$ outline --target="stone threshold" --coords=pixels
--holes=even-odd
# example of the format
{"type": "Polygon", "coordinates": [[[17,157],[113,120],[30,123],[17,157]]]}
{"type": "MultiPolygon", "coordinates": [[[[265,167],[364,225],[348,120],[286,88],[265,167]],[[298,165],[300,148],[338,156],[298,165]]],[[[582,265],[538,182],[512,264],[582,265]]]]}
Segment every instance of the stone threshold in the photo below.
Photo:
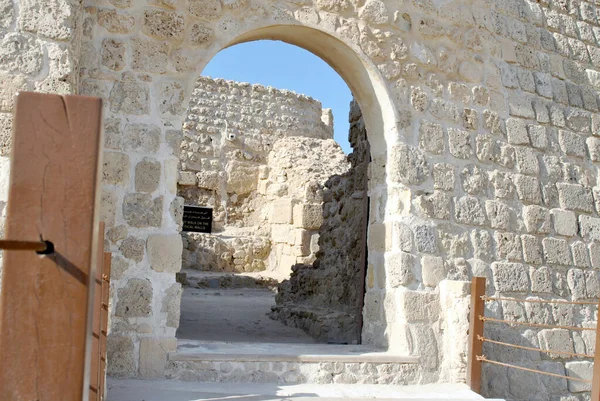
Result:
{"type": "Polygon", "coordinates": [[[380,401],[391,400],[438,400],[484,400],[482,396],[473,392],[464,384],[434,384],[401,386],[397,385],[339,384],[318,385],[314,384],[286,385],[279,385],[252,383],[226,383],[186,382],[171,380],[137,380],[108,378],[108,401],[129,401],[133,400],[158,401],[175,401],[241,399],[245,400],[276,401],[292,400],[299,401],[322,399],[330,401],[371,400],[376,399],[380,401]]]}
{"type": "Polygon", "coordinates": [[[279,343],[214,342],[190,340],[179,340],[177,351],[169,353],[168,357],[169,361],[197,361],[264,362],[331,362],[354,363],[390,363],[417,364],[419,360],[418,356],[407,355],[385,351],[365,345],[298,344],[279,343]]]}

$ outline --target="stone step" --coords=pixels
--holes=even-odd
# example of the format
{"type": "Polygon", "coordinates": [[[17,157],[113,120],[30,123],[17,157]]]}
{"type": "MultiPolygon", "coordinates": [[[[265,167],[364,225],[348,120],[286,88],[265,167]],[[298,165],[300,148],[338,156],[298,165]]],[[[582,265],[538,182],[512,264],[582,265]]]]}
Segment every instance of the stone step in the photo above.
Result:
{"type": "Polygon", "coordinates": [[[201,382],[184,382],[172,380],[134,380],[108,379],[107,401],[130,401],[134,400],[157,401],[225,400],[280,401],[290,400],[297,401],[306,401],[319,399],[332,401],[373,400],[387,401],[396,400],[439,400],[457,401],[462,400],[484,400],[481,396],[472,392],[463,384],[436,384],[407,386],[385,385],[330,384],[322,385],[307,384],[297,385],[276,385],[252,383],[229,384],[201,382]]]}
{"type": "Polygon", "coordinates": [[[208,288],[212,289],[227,288],[266,288],[275,290],[277,286],[285,277],[264,272],[256,273],[236,273],[214,272],[206,272],[187,269],[177,273],[177,281],[184,286],[196,288],[208,288]]]}
{"type": "Polygon", "coordinates": [[[334,383],[353,384],[405,384],[418,381],[420,376],[418,357],[385,352],[366,346],[358,345],[247,343],[206,342],[189,340],[179,340],[177,351],[169,354],[166,372],[166,378],[186,381],[289,384],[301,384],[305,383],[322,384],[334,383]]]}

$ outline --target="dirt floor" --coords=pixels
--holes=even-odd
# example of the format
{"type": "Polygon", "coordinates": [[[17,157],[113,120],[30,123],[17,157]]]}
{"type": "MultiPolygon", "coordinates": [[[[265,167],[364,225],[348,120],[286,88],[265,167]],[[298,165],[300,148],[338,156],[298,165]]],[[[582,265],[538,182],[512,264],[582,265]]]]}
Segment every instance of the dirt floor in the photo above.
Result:
{"type": "Polygon", "coordinates": [[[271,319],[267,316],[274,302],[275,293],[268,289],[245,288],[229,289],[202,289],[184,288],[181,304],[181,312],[180,325],[176,335],[178,339],[209,341],[244,342],[287,343],[315,343],[314,339],[299,329],[287,326],[277,321],[271,319]]]}

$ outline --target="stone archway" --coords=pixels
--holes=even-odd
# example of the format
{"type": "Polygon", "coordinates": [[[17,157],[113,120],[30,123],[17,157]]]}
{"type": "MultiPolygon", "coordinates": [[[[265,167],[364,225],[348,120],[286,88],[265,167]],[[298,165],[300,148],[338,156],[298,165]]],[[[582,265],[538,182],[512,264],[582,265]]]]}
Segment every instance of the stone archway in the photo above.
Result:
{"type": "MultiPolygon", "coordinates": [[[[181,128],[192,83],[212,56],[225,47],[244,42],[262,39],[277,39],[296,45],[314,53],[330,64],[348,84],[360,105],[366,122],[373,159],[385,160],[389,143],[398,137],[399,117],[388,86],[379,69],[357,44],[328,32],[325,20],[312,23],[292,18],[280,22],[278,14],[260,18],[244,29],[236,29],[235,18],[221,18],[219,27],[208,28],[206,23],[194,23],[195,17],[186,14],[182,21],[193,20],[188,23],[190,38],[202,31],[206,41],[202,46],[183,46],[173,37],[181,34],[177,25],[177,12],[150,7],[136,12],[143,25],[125,41],[104,32],[120,32],[128,21],[121,10],[96,10],[97,27],[84,47],[84,76],[82,92],[108,98],[106,110],[107,148],[104,171],[104,218],[108,224],[108,237],[116,266],[113,326],[109,348],[112,358],[111,374],[119,376],[160,376],[168,353],[176,348],[175,330],[178,324],[181,288],[175,281],[175,274],[181,266],[181,241],[179,234],[182,200],[176,197],[177,164],[175,132],[181,128]],[[96,62],[124,72],[105,74],[91,67],[96,62]],[[99,45],[100,60],[94,50],[99,45]]],[[[383,308],[385,289],[372,287],[367,292],[364,310],[363,342],[387,348],[389,333],[383,308]]],[[[369,256],[374,258],[370,265],[382,269],[384,247],[379,246],[388,236],[381,216],[371,220],[377,239],[370,244],[369,256]]],[[[371,198],[380,199],[376,204],[385,208],[385,163],[378,163],[372,170],[371,198]]],[[[356,24],[356,35],[361,31],[356,24]]]]}

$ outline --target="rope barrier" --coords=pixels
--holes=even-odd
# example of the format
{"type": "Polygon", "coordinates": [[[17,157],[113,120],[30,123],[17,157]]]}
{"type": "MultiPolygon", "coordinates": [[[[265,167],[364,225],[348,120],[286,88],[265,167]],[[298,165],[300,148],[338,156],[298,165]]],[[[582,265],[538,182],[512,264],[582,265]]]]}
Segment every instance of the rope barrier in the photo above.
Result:
{"type": "Polygon", "coordinates": [[[477,337],[479,341],[486,342],[506,346],[527,350],[533,351],[537,351],[549,354],[554,354],[571,356],[578,357],[590,358],[594,358],[594,355],[583,354],[567,352],[568,351],[561,351],[545,350],[537,348],[517,345],[498,341],[489,339],[479,335],[477,337]]]}
{"type": "Polygon", "coordinates": [[[570,326],[554,325],[540,324],[525,322],[521,322],[504,320],[486,317],[479,315],[479,319],[484,322],[488,321],[496,323],[501,323],[518,325],[522,325],[534,327],[549,328],[559,328],[571,330],[584,331],[596,331],[596,328],[589,328],[570,326]]]}
{"type": "Polygon", "coordinates": [[[520,366],[508,364],[500,362],[487,359],[484,355],[476,356],[477,361],[479,361],[498,365],[507,367],[526,371],[555,377],[563,378],[569,380],[577,381],[589,384],[593,381],[578,378],[554,373],[547,372],[535,369],[528,368],[520,366]]]}
{"type": "Polygon", "coordinates": [[[480,297],[484,301],[511,301],[518,302],[541,303],[550,303],[561,304],[582,305],[598,305],[598,302],[578,301],[551,300],[527,299],[521,299],[498,297],[489,297],[484,295],[480,297]]]}

